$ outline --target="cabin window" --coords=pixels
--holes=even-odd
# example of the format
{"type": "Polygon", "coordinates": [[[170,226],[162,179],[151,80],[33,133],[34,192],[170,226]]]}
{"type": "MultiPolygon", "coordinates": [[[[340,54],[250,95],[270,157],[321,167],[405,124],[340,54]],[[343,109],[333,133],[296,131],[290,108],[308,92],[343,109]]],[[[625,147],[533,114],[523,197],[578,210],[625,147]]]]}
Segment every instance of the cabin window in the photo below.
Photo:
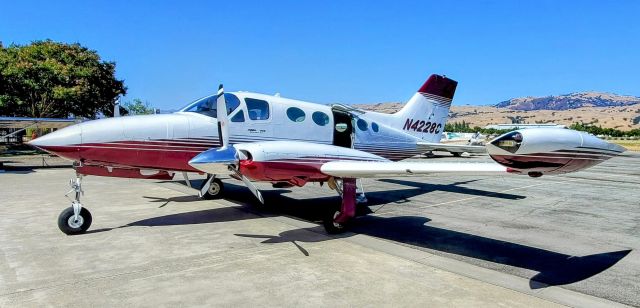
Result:
{"type": "Polygon", "coordinates": [[[328,115],[322,112],[317,111],[312,114],[312,118],[314,122],[315,123],[320,126],[324,126],[328,124],[330,120],[328,115]]]}
{"type": "Polygon", "coordinates": [[[373,122],[371,123],[371,127],[374,132],[378,132],[379,131],[379,127],[377,123],[373,122]]]}
{"type": "Polygon", "coordinates": [[[229,120],[232,122],[243,122],[245,121],[244,112],[245,111],[241,110],[229,120]]]}
{"type": "Polygon", "coordinates": [[[368,125],[367,122],[361,119],[358,119],[357,121],[357,125],[360,130],[365,131],[368,129],[368,125]]]}
{"type": "Polygon", "coordinates": [[[255,99],[251,98],[245,98],[245,100],[247,107],[249,118],[252,120],[265,120],[269,119],[270,114],[269,113],[269,103],[264,100],[255,99]]]}
{"type": "Polygon", "coordinates": [[[287,109],[286,113],[289,119],[294,122],[303,122],[306,116],[303,110],[299,108],[295,107],[291,107],[287,109]]]}

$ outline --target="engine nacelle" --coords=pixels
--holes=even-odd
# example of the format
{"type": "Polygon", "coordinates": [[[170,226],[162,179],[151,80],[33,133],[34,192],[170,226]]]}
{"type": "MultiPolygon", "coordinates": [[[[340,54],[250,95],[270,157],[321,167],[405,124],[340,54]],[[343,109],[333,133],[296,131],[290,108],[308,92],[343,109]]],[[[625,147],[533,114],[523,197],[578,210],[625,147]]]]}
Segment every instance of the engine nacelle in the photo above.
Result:
{"type": "Polygon", "coordinates": [[[526,174],[533,177],[537,177],[546,174],[559,174],[577,171],[588,168],[620,154],[626,150],[625,148],[605,141],[587,133],[568,129],[556,128],[532,128],[507,133],[496,138],[486,145],[487,151],[493,160],[506,167],[510,168],[510,172],[526,174]]]}

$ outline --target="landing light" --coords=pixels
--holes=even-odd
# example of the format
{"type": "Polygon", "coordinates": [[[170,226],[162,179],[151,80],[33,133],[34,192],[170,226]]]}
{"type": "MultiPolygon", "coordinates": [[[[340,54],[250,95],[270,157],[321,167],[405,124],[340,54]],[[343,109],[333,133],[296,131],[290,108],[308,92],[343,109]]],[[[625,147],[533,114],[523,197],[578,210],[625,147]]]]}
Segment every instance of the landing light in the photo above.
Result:
{"type": "Polygon", "coordinates": [[[517,146],[517,142],[513,140],[502,140],[497,143],[498,148],[499,147],[513,147],[517,146]]]}
{"type": "Polygon", "coordinates": [[[499,137],[490,143],[497,147],[509,152],[514,153],[518,150],[522,143],[523,139],[523,135],[519,132],[514,132],[508,133],[499,137]]]}

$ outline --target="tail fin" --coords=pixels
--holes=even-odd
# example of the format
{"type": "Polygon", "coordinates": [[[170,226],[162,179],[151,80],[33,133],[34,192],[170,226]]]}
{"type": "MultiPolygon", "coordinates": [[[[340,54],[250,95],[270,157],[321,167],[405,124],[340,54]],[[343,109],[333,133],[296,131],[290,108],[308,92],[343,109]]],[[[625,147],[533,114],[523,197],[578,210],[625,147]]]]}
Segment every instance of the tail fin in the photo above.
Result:
{"type": "Polygon", "coordinates": [[[444,76],[433,74],[429,78],[413,97],[408,101],[404,107],[395,114],[396,122],[395,127],[417,137],[430,142],[439,142],[446,122],[453,97],[457,86],[457,82],[444,76]]]}

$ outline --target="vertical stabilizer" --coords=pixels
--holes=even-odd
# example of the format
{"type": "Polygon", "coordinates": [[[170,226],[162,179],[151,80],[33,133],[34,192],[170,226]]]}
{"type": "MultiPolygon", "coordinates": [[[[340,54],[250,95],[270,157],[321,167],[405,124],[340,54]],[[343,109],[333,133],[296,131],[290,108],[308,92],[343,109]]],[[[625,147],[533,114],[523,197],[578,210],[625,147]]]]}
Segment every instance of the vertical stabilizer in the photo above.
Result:
{"type": "Polygon", "coordinates": [[[433,74],[428,79],[400,111],[395,114],[396,122],[393,126],[428,142],[439,142],[446,122],[453,97],[457,86],[457,82],[444,76],[433,74]]]}

